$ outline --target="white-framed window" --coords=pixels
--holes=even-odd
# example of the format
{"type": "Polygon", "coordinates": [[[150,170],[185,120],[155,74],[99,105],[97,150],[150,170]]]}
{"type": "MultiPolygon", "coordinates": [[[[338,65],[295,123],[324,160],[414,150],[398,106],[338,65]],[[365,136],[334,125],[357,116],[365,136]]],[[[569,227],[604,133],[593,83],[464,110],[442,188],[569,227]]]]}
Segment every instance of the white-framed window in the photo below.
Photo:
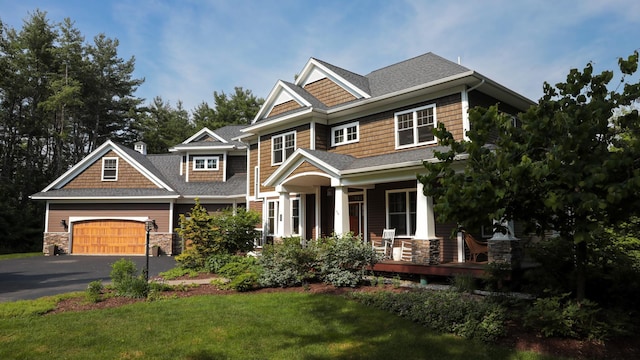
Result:
{"type": "Polygon", "coordinates": [[[394,117],[395,119],[396,148],[405,148],[420,145],[436,143],[437,141],[433,133],[433,129],[437,126],[436,113],[436,105],[433,104],[421,107],[396,113],[394,117]]]}
{"type": "Polygon", "coordinates": [[[301,203],[300,198],[291,198],[291,235],[300,235],[300,227],[301,223],[300,219],[301,213],[300,207],[301,203]]]}
{"type": "Polygon", "coordinates": [[[102,159],[102,181],[117,181],[118,177],[118,162],[119,158],[115,157],[106,157],[102,159]]]}
{"type": "Polygon", "coordinates": [[[355,122],[337,126],[332,128],[331,135],[331,146],[343,145],[345,144],[354,143],[359,141],[359,122],[355,122]]]}
{"type": "Polygon", "coordinates": [[[275,136],[272,137],[272,165],[280,164],[286,160],[295,150],[296,146],[296,135],[295,131],[275,136]]]}
{"type": "Polygon", "coordinates": [[[267,203],[267,214],[266,218],[267,224],[267,234],[272,235],[277,234],[277,228],[278,220],[277,222],[278,210],[278,200],[268,200],[267,203]]]}
{"type": "Polygon", "coordinates": [[[409,237],[415,235],[416,227],[416,215],[417,193],[416,189],[400,189],[387,191],[386,198],[387,228],[396,228],[396,236],[405,236],[409,237]]]}
{"type": "Polygon", "coordinates": [[[215,156],[198,156],[193,158],[193,170],[196,171],[218,170],[219,157],[215,156]]]}

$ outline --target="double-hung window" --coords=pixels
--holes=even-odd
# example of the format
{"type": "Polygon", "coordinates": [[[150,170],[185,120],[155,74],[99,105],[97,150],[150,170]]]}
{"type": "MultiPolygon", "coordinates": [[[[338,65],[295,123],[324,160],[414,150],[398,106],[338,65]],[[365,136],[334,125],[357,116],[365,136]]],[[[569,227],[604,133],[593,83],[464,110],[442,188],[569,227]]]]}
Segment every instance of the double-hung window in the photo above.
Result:
{"type": "Polygon", "coordinates": [[[435,104],[434,104],[396,113],[395,115],[396,137],[396,148],[402,148],[420,145],[435,143],[436,141],[433,130],[436,126],[436,108],[435,104]]]}
{"type": "Polygon", "coordinates": [[[272,235],[277,234],[277,226],[278,220],[277,222],[278,210],[278,200],[271,200],[267,202],[267,234],[272,235]]]}
{"type": "Polygon", "coordinates": [[[416,211],[417,191],[413,189],[411,190],[395,190],[387,192],[387,204],[386,208],[387,214],[387,228],[396,228],[396,236],[414,236],[416,229],[416,211]]]}
{"type": "Polygon", "coordinates": [[[102,181],[117,181],[118,175],[118,158],[108,157],[102,158],[102,181]]]}
{"type": "Polygon", "coordinates": [[[296,144],[295,132],[290,132],[281,135],[273,136],[272,139],[272,165],[280,164],[286,160],[295,150],[296,144]]]}
{"type": "Polygon", "coordinates": [[[219,158],[216,156],[212,157],[194,157],[193,160],[193,170],[199,171],[212,170],[218,170],[218,164],[219,158]]]}
{"type": "Polygon", "coordinates": [[[359,122],[355,122],[337,126],[332,128],[331,137],[331,146],[343,145],[345,144],[354,143],[359,141],[359,122]]]}

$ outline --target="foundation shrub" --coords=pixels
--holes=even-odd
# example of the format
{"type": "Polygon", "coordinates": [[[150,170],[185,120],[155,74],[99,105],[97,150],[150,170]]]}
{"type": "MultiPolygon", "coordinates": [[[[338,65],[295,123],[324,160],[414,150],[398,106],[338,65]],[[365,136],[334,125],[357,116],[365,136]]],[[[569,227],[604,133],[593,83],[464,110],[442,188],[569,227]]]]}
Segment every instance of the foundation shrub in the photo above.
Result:
{"type": "Polygon", "coordinates": [[[85,298],[88,302],[92,303],[96,303],[102,300],[101,299],[101,298],[104,287],[101,280],[97,280],[89,283],[87,288],[85,292],[85,298]]]}
{"type": "Polygon", "coordinates": [[[246,257],[234,256],[228,263],[220,268],[217,274],[230,280],[224,286],[224,288],[231,289],[238,291],[248,291],[260,286],[258,280],[260,278],[261,268],[256,258],[250,257],[246,257]]]}
{"type": "Polygon", "coordinates": [[[258,282],[265,287],[286,287],[299,286],[306,282],[313,281],[315,277],[314,265],[317,257],[315,246],[301,247],[300,238],[296,237],[284,238],[281,244],[268,245],[264,247],[262,255],[259,259],[259,263],[262,265],[263,271],[258,282]]]}
{"type": "Polygon", "coordinates": [[[354,287],[362,283],[366,275],[368,268],[374,265],[377,261],[376,254],[371,247],[364,243],[359,237],[353,236],[353,233],[349,233],[342,236],[332,236],[319,240],[316,245],[318,249],[317,254],[316,268],[322,281],[338,287],[354,287]]]}

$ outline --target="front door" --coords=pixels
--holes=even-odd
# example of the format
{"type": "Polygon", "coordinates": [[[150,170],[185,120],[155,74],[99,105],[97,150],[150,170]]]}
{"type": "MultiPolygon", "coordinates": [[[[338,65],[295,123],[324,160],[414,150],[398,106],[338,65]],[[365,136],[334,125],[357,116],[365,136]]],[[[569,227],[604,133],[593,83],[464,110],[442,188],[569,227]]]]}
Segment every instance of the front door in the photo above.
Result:
{"type": "Polygon", "coordinates": [[[354,235],[363,237],[364,231],[364,199],[363,195],[349,195],[349,215],[350,231],[354,233],[354,235]]]}

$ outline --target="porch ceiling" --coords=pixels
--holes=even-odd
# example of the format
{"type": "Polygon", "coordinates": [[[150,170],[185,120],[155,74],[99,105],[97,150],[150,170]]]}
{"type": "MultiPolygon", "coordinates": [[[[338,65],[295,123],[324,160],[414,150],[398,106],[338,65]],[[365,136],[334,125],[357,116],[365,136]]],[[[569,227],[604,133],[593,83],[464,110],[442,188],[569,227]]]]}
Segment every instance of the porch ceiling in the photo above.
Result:
{"type": "Polygon", "coordinates": [[[318,186],[331,186],[331,178],[317,174],[302,174],[289,178],[284,181],[282,185],[287,186],[299,186],[303,187],[318,186]]]}

